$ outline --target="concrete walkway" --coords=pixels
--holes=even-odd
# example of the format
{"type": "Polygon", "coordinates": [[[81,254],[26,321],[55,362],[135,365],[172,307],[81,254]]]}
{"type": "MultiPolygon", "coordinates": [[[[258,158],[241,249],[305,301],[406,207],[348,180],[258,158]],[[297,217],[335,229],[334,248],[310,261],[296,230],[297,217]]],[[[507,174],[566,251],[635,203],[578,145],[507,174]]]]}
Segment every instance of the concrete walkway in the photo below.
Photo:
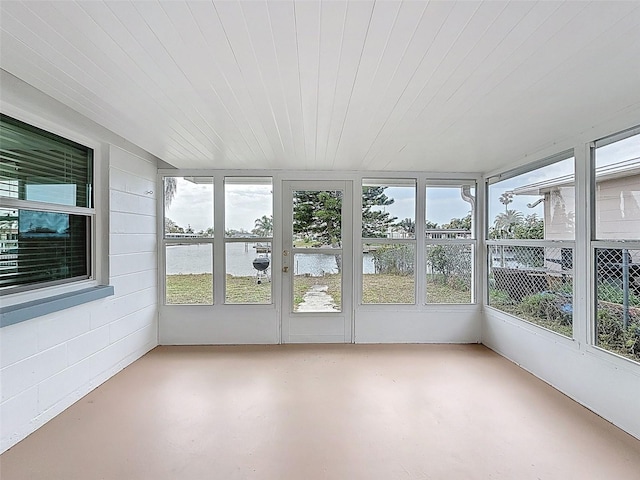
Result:
{"type": "Polygon", "coordinates": [[[302,302],[298,306],[297,312],[335,312],[339,311],[336,307],[332,297],[327,293],[328,287],[327,285],[313,285],[308,292],[304,294],[302,302]]]}

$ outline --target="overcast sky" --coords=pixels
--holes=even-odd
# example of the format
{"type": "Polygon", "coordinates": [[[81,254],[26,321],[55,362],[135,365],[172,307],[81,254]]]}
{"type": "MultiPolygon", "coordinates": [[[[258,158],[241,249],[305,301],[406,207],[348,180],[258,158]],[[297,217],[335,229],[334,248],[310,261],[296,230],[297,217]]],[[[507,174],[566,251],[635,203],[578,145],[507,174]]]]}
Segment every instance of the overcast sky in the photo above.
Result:
{"type": "MultiPolygon", "coordinates": [[[[271,185],[246,185],[232,184],[226,186],[225,198],[226,208],[226,229],[243,229],[250,232],[254,227],[256,218],[272,215],[271,185]]],[[[186,228],[189,224],[196,232],[213,226],[213,186],[209,184],[196,184],[178,177],[177,193],[167,212],[167,216],[181,226],[186,228]]],[[[505,209],[498,199],[504,191],[545,180],[549,180],[573,173],[573,159],[569,159],[490,186],[489,202],[490,220],[505,209]]],[[[453,218],[465,217],[470,211],[470,205],[460,197],[460,188],[429,187],[427,191],[427,219],[440,225],[448,222],[453,218]]],[[[640,156],[640,134],[598,149],[596,153],[596,161],[598,167],[640,156]]],[[[415,219],[415,195],[413,187],[388,187],[385,194],[394,199],[394,203],[383,208],[399,220],[406,218],[415,219]]],[[[539,197],[525,196],[517,196],[508,207],[521,211],[525,215],[535,213],[543,217],[543,208],[542,203],[532,209],[527,207],[527,203],[534,203],[539,197]]]]}

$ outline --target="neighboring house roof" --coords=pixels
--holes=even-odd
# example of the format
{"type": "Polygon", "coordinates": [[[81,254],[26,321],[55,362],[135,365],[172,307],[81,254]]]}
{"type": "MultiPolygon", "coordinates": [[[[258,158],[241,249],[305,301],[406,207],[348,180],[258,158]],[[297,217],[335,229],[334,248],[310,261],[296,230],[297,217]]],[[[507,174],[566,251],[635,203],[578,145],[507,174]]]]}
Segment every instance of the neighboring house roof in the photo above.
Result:
{"type": "MultiPolygon", "coordinates": [[[[640,175],[640,157],[630,159],[597,168],[595,172],[596,182],[600,182],[608,180],[636,175],[640,175]]],[[[575,176],[571,174],[527,185],[511,190],[514,195],[542,195],[547,192],[556,187],[564,187],[574,185],[575,176]]]]}

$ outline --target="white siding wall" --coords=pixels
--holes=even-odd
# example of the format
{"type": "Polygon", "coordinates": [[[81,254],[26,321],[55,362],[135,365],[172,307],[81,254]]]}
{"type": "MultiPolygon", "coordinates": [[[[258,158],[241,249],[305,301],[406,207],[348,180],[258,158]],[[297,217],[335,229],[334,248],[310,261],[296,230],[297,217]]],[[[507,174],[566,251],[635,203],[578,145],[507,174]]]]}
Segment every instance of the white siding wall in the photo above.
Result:
{"type": "Polygon", "coordinates": [[[544,205],[544,238],[547,240],[575,240],[575,188],[572,186],[555,188],[547,195],[544,205]]]}
{"type": "Polygon", "coordinates": [[[35,112],[48,123],[54,122],[100,145],[102,155],[97,162],[108,162],[108,179],[103,178],[102,185],[109,188],[110,211],[106,205],[97,205],[112,227],[109,237],[109,283],[115,287],[114,296],[9,326],[0,329],[0,453],[9,448],[148,351],[157,345],[157,314],[156,183],[156,159],[57,103],[34,89],[3,74],[2,110],[9,115],[17,111],[35,112]],[[137,156],[113,145],[117,144],[137,153],[137,156]]]}
{"type": "Polygon", "coordinates": [[[596,186],[597,207],[596,212],[596,234],[598,239],[609,239],[613,240],[626,239],[640,239],[640,174],[599,182],[596,186]]]}
{"type": "Polygon", "coordinates": [[[155,191],[156,166],[116,147],[110,147],[110,225],[120,225],[110,232],[110,282],[115,288],[115,296],[3,328],[0,332],[1,364],[1,451],[5,450],[39,427],[106,380],[157,345],[157,308],[156,213],[155,198],[143,192],[155,191]]]}
{"type": "MultiPolygon", "coordinates": [[[[553,144],[537,153],[539,158],[545,158],[573,145],[576,159],[575,204],[575,222],[576,242],[574,257],[573,339],[564,337],[489,307],[485,308],[482,326],[482,343],[507,358],[632,435],[640,439],[640,418],[637,400],[640,396],[640,365],[594,347],[592,341],[594,325],[592,308],[593,298],[591,290],[592,274],[591,262],[592,246],[591,238],[590,173],[590,143],[596,139],[607,137],[637,124],[640,113],[638,106],[633,106],[615,118],[602,120],[601,124],[564,143],[553,144]]],[[[617,210],[620,219],[619,199],[612,211],[617,210]]],[[[621,224],[616,222],[616,231],[623,231],[621,224]]],[[[490,172],[487,176],[495,175],[500,172],[490,172]]],[[[522,165],[531,159],[522,159],[522,165]]],[[[633,232],[633,220],[629,224],[633,232]]],[[[549,218],[546,211],[545,221],[549,218]]],[[[616,198],[620,198],[619,189],[616,198]]]]}
{"type": "Polygon", "coordinates": [[[483,326],[482,343],[507,358],[632,435],[640,439],[640,417],[636,400],[640,397],[640,377],[638,366],[625,362],[607,361],[604,355],[587,346],[517,320],[501,312],[487,309],[483,326]]]}

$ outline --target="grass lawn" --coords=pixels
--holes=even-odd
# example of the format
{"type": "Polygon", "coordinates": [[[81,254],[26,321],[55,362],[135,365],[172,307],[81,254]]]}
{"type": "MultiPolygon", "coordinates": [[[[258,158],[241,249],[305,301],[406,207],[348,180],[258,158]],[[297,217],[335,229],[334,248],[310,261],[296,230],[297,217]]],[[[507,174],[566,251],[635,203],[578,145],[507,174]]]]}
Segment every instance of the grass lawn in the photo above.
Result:
{"type": "Polygon", "coordinates": [[[454,288],[437,281],[427,280],[427,302],[430,304],[467,304],[471,303],[471,290],[466,291],[454,288]]]}
{"type": "Polygon", "coordinates": [[[362,300],[364,304],[413,304],[415,301],[414,277],[410,275],[376,274],[365,274],[363,277],[363,296],[362,300]]]}
{"type": "MultiPolygon", "coordinates": [[[[363,302],[371,304],[379,303],[402,304],[414,304],[414,276],[384,274],[368,274],[363,276],[364,285],[363,302]]],[[[170,275],[166,276],[167,304],[176,304],[209,305],[213,303],[213,287],[211,274],[187,274],[185,275],[170,275]]],[[[225,303],[230,304],[271,304],[271,282],[265,281],[258,285],[254,276],[226,276],[226,294],[225,303]]],[[[295,311],[305,295],[313,285],[327,285],[327,292],[332,298],[337,307],[341,307],[341,274],[328,274],[321,277],[299,275],[294,278],[294,309],[295,311]]],[[[439,283],[427,282],[427,288],[429,303],[470,303],[470,293],[457,290],[439,283]]]]}
{"type": "Polygon", "coordinates": [[[228,304],[270,304],[272,287],[270,281],[263,279],[261,283],[257,285],[257,280],[255,276],[238,276],[226,275],[226,295],[225,302],[228,304]]]}
{"type": "Polygon", "coordinates": [[[209,305],[213,303],[213,281],[212,274],[182,274],[178,275],[167,275],[166,280],[166,304],[200,304],[209,305]]]}

